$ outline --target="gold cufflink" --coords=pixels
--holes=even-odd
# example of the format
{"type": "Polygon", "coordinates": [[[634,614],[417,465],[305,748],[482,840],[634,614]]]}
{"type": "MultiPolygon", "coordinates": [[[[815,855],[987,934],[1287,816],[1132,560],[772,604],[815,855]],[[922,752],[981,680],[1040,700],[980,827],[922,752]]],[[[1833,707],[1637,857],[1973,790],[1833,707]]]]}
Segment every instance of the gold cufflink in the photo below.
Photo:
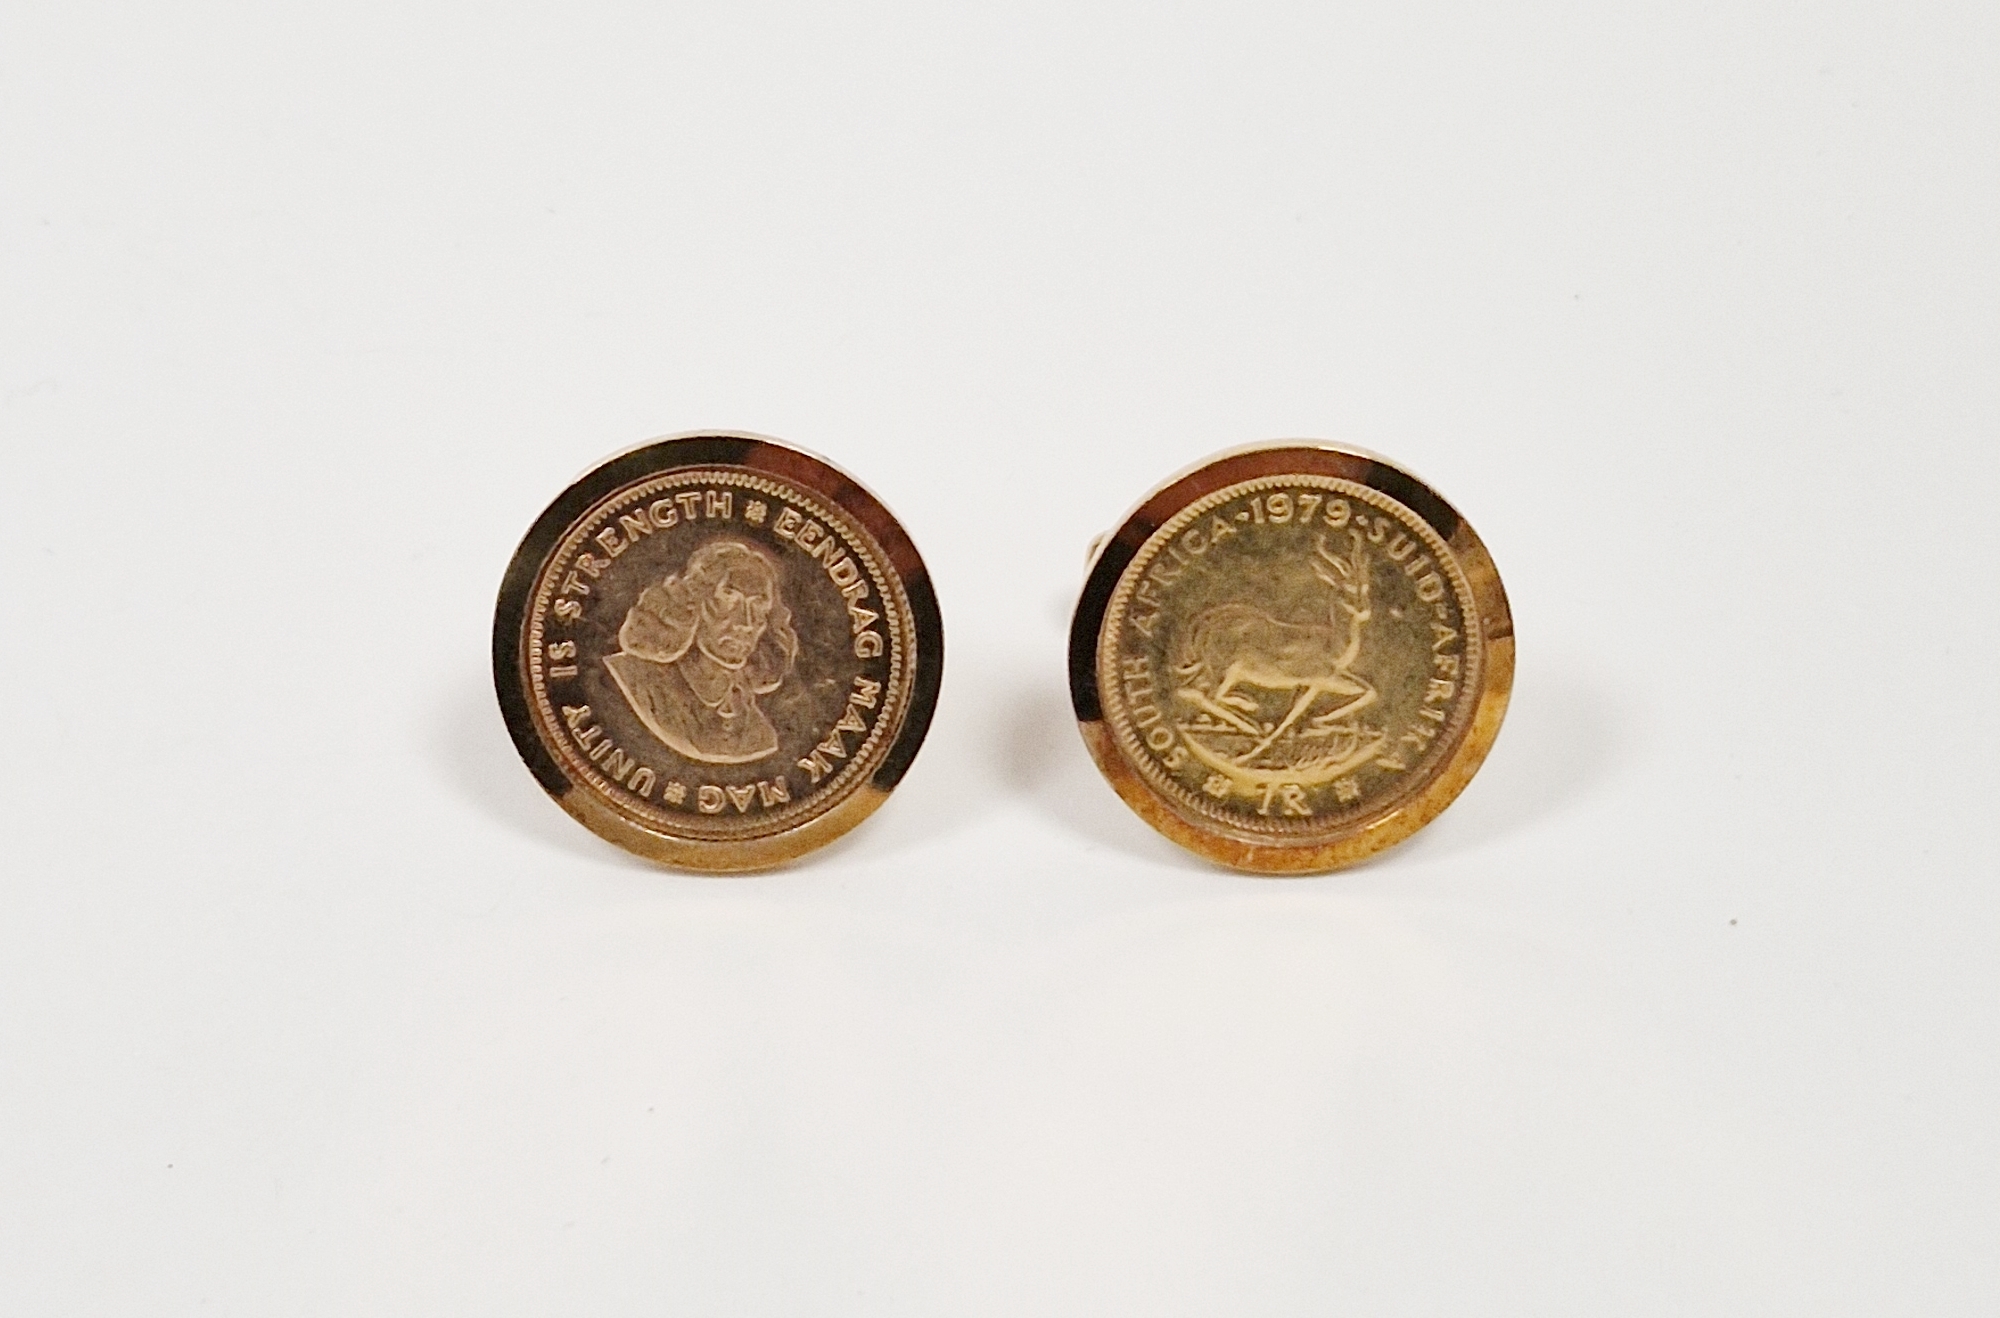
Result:
{"type": "Polygon", "coordinates": [[[604,461],[562,492],[534,523],[507,568],[495,615],[492,661],[501,709],[518,751],[542,787],[587,829],[637,855],[683,868],[715,872],[767,869],[844,835],[881,804],[907,771],[927,732],[941,683],[943,627],[926,569],[904,529],[874,496],[830,463],[772,439],[737,433],[701,433],[655,440],[604,461]]]}
{"type": "Polygon", "coordinates": [[[1228,450],[1165,482],[1095,547],[1070,634],[1070,688],[1076,716],[1090,752],[1118,795],[1155,829],[1197,854],[1236,868],[1270,874],[1321,872],[1352,864],[1410,836],[1446,808],[1472,778],[1497,736],[1511,688],[1515,641],[1506,596],[1491,557],[1468,523],[1426,483],[1380,456],[1330,443],[1299,441],[1228,450]]]}

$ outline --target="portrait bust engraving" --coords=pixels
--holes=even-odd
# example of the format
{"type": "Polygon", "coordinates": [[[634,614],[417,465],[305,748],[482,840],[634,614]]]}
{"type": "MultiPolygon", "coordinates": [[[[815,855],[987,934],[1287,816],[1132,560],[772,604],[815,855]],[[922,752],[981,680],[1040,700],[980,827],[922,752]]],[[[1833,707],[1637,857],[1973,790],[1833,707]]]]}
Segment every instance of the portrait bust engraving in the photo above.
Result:
{"type": "Polygon", "coordinates": [[[725,538],[705,543],[689,557],[681,571],[647,587],[628,612],[619,632],[620,651],[603,660],[636,716],[663,743],[688,758],[709,764],[746,764],[771,756],[778,749],[778,734],[756,699],[777,690],[791,673],[800,644],[779,590],[777,565],[763,550],[741,540],[725,538]]]}

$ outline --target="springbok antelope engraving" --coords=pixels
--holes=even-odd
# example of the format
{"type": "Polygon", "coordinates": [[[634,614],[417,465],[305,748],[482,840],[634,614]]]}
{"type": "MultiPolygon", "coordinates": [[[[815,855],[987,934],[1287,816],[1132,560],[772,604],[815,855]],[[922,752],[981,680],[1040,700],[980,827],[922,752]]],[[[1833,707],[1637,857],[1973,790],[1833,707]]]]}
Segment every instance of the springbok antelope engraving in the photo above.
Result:
{"type": "Polygon", "coordinates": [[[1370,620],[1369,565],[1361,535],[1351,531],[1352,550],[1345,558],[1332,552],[1324,534],[1318,536],[1310,565],[1314,575],[1332,590],[1326,623],[1285,622],[1250,604],[1233,602],[1217,605],[1198,616],[1180,639],[1173,657],[1174,674],[1182,684],[1177,695],[1253,741],[1249,748],[1230,758],[1231,766],[1246,767],[1276,744],[1324,697],[1339,702],[1307,723],[1306,737],[1328,737],[1339,731],[1341,722],[1376,700],[1376,688],[1350,668],[1360,653],[1365,625],[1370,620]],[[1251,721],[1260,706],[1242,688],[1292,694],[1291,706],[1281,719],[1267,729],[1251,721]]]}

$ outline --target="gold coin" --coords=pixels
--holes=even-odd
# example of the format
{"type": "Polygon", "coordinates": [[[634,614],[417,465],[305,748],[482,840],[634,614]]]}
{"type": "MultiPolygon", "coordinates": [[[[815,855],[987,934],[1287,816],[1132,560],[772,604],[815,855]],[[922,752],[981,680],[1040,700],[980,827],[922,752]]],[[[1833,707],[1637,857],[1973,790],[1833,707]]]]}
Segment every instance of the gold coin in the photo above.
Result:
{"type": "Polygon", "coordinates": [[[529,530],[506,572],[494,620],[494,673],[500,705],[519,752],[538,781],[565,810],[598,835],[643,857],[685,868],[718,872],[766,869],[845,834],[881,804],[907,771],[927,731],[942,678],[942,628],[926,569],[904,529],[874,496],[831,464],[767,437],[705,432],[652,441],[601,463],[558,496],[529,530]]]}
{"type": "Polygon", "coordinates": [[[1411,835],[1445,809],[1471,779],[1497,736],[1511,687],[1515,641],[1506,597],[1492,559],[1468,523],[1431,488],[1395,464],[1359,449],[1303,440],[1223,452],[1159,486],[1096,548],[1070,632],[1070,685],[1075,712],[1092,756],[1117,792],[1141,817],[1175,842],[1213,861],[1262,874],[1321,872],[1352,864],[1411,835]]]}

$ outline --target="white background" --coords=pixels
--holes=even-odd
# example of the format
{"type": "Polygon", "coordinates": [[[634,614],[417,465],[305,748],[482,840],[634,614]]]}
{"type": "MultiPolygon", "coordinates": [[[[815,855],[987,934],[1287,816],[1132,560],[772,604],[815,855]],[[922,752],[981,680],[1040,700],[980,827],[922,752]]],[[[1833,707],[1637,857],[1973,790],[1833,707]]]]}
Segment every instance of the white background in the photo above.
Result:
{"type": "Polygon", "coordinates": [[[0,718],[0,1303],[8,1313],[899,1315],[1991,1314],[2000,1303],[2000,906],[1995,767],[2000,383],[2000,18],[1991,4],[1249,5],[25,5],[0,8],[0,718]],[[890,806],[843,843],[778,875],[717,881],[649,869],[574,826],[517,763],[491,698],[485,648],[495,587],[518,537],[565,482],[612,449],[698,426],[762,430],[833,456],[896,508],[931,564],[948,625],[947,681],[930,742],[890,806]],[[1225,444],[1323,435],[1384,450],[1432,480],[1481,530],[1512,592],[1521,656],[1513,713],[1485,770],[1452,811],[1413,843],[1346,875],[1275,883],[1218,872],[1159,841],[1095,775],[1067,713],[1062,636],[1088,541],[1164,474],[1225,444]]]}

